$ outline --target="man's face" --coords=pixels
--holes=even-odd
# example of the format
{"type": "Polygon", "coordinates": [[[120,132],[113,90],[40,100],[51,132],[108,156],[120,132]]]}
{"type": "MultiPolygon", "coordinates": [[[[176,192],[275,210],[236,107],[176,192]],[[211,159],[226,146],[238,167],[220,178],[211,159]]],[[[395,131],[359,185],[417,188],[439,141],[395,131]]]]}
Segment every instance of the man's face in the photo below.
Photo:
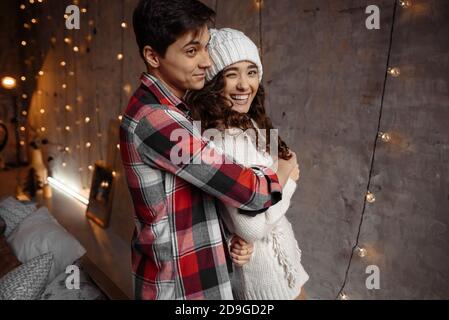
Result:
{"type": "Polygon", "coordinates": [[[160,58],[160,64],[157,72],[159,77],[169,88],[176,96],[182,98],[187,90],[199,90],[203,88],[205,83],[205,70],[211,66],[211,63],[207,48],[210,38],[210,34],[206,25],[198,32],[189,32],[177,39],[178,40],[168,47],[164,58],[160,58]]]}

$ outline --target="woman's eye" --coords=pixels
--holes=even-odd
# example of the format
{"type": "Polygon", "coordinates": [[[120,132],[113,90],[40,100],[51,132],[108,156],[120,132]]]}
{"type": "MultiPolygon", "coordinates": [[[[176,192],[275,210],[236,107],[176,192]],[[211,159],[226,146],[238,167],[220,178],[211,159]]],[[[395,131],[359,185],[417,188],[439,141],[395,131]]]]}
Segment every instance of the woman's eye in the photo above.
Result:
{"type": "Polygon", "coordinates": [[[251,76],[257,76],[258,72],[257,74],[257,71],[253,70],[254,71],[250,71],[248,74],[251,76]]]}
{"type": "Polygon", "coordinates": [[[237,75],[238,74],[232,73],[227,73],[226,76],[228,78],[235,78],[237,75]]]}

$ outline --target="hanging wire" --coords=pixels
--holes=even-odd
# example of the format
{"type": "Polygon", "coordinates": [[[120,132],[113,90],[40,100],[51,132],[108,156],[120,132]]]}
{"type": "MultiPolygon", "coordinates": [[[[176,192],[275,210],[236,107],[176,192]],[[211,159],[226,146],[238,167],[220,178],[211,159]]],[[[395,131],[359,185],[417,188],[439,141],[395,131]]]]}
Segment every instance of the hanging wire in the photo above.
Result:
{"type": "MultiPolygon", "coordinates": [[[[98,84],[97,86],[98,81],[95,81],[95,116],[97,124],[97,132],[102,136],[97,136],[99,141],[100,141],[99,146],[98,145],[100,156],[100,160],[104,160],[103,147],[103,143],[102,128],[100,116],[100,107],[98,103],[99,100],[98,95],[99,95],[98,84]]],[[[94,30],[96,30],[96,26],[99,20],[100,12],[100,10],[98,10],[99,5],[98,4],[99,0],[95,0],[95,13],[96,11],[95,18],[96,16],[95,21],[94,30]]],[[[97,48],[96,44],[95,47],[95,52],[97,48]]],[[[98,43],[95,40],[95,44],[98,43]]],[[[93,57],[96,58],[96,55],[93,57]]],[[[96,61],[95,58],[94,61],[96,61]]]]}
{"type": "MultiPolygon", "coordinates": [[[[65,147],[68,146],[68,135],[69,134],[65,133],[63,134],[64,138],[64,148],[62,152],[63,156],[63,164],[66,160],[66,153],[65,147]]],[[[63,130],[67,131],[65,127],[68,125],[68,119],[67,112],[63,112],[64,116],[64,128],[61,128],[61,132],[63,130]]],[[[68,104],[68,98],[67,89],[63,89],[64,95],[64,106],[68,104]]],[[[65,57],[69,56],[67,54],[67,47],[68,47],[70,43],[65,44],[65,40],[64,42],[63,49],[63,56],[65,57]]],[[[64,84],[67,84],[68,77],[67,74],[67,68],[64,68],[64,84]]],[[[64,28],[64,39],[67,37],[66,28],[64,28]]],[[[70,61],[69,64],[70,66],[70,61]]],[[[61,88],[60,86],[59,89],[61,88]]]]}
{"type": "Polygon", "coordinates": [[[263,13],[263,4],[262,0],[261,0],[258,7],[259,15],[259,47],[261,60],[262,66],[263,64],[263,13]]]}
{"type": "MultiPolygon", "coordinates": [[[[125,28],[123,28],[120,23],[121,34],[120,53],[123,56],[120,60],[120,70],[119,93],[120,91],[118,110],[118,115],[121,115],[123,108],[123,97],[124,75],[124,64],[125,58],[124,60],[125,54],[124,49],[125,28]]],[[[113,162],[112,166],[113,170],[117,170],[116,166],[117,164],[117,148],[113,147],[113,153],[112,151],[113,162]]],[[[125,0],[121,0],[121,23],[125,22],[125,6],[124,4],[125,0]]],[[[117,140],[113,140],[113,137],[109,137],[110,141],[119,141],[117,140]]]]}
{"type": "Polygon", "coordinates": [[[214,9],[214,10],[216,14],[216,16],[214,20],[214,28],[216,28],[216,22],[218,14],[218,0],[215,0],[214,9]]]}
{"type": "MultiPolygon", "coordinates": [[[[72,52],[73,56],[74,85],[75,99],[74,104],[75,124],[78,131],[79,143],[77,146],[78,151],[79,163],[82,164],[83,162],[83,154],[82,149],[84,146],[84,141],[85,141],[83,133],[81,118],[81,110],[78,99],[79,92],[78,91],[78,74],[77,61],[76,52],[72,52]]],[[[84,190],[86,186],[85,181],[82,173],[79,171],[79,176],[81,185],[84,190]]],[[[78,43],[79,39],[77,37],[75,43],[81,47],[82,46],[78,43]]],[[[75,33],[78,35],[78,32],[75,33]]]]}
{"type": "MultiPolygon", "coordinates": [[[[390,63],[393,36],[396,17],[397,7],[397,0],[392,0],[394,1],[393,10],[393,15],[390,33],[388,53],[385,71],[385,75],[383,85],[380,108],[377,129],[373,147],[370,168],[369,176],[367,185],[366,194],[369,192],[372,178],[375,159],[376,149],[378,140],[378,132],[380,131],[382,115],[383,111],[387,80],[388,80],[388,70],[390,63]]],[[[336,300],[341,295],[343,291],[346,284],[354,253],[359,243],[360,235],[365,213],[367,200],[365,195],[364,200],[364,202],[359,225],[355,244],[352,249],[345,275],[344,281],[337,295],[336,300]]]]}

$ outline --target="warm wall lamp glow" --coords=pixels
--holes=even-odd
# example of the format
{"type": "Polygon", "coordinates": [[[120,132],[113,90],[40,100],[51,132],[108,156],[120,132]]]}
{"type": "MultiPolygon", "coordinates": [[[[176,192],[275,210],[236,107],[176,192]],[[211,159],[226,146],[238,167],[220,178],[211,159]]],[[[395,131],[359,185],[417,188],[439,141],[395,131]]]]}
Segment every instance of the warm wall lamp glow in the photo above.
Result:
{"type": "Polygon", "coordinates": [[[4,76],[6,77],[3,77],[1,82],[4,89],[6,89],[10,90],[15,88],[16,86],[16,79],[12,77],[8,76],[4,76]]]}
{"type": "Polygon", "coordinates": [[[77,192],[60,181],[57,180],[49,176],[48,180],[50,184],[51,185],[69,195],[82,203],[86,205],[89,203],[89,200],[86,198],[77,193],[77,192]]]}

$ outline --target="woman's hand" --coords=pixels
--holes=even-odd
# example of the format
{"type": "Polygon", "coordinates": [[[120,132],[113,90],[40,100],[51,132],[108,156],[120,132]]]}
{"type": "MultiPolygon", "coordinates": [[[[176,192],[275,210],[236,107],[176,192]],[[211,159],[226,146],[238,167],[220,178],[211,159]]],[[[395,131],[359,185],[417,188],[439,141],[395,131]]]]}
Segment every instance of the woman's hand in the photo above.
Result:
{"type": "Polygon", "coordinates": [[[232,258],[233,263],[238,266],[242,266],[248,263],[249,262],[254,251],[254,247],[253,244],[247,242],[243,239],[236,235],[234,235],[231,241],[230,252],[230,254],[232,258]]]}
{"type": "Polygon", "coordinates": [[[296,165],[292,172],[291,171],[290,177],[293,181],[297,182],[299,180],[300,176],[300,172],[299,165],[296,165]]]}

